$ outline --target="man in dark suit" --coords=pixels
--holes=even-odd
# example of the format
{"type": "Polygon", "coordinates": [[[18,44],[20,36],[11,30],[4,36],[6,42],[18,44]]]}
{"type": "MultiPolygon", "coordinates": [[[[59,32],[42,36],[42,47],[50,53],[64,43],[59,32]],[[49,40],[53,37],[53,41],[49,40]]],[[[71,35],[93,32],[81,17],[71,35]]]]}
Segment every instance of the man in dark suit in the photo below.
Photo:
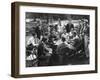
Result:
{"type": "Polygon", "coordinates": [[[41,35],[43,34],[42,26],[39,24],[38,23],[35,29],[35,33],[37,34],[38,39],[41,39],[41,35]]]}
{"type": "Polygon", "coordinates": [[[73,27],[74,29],[74,25],[73,25],[71,20],[70,19],[68,23],[65,27],[67,33],[69,33],[70,32],[73,27]]]}

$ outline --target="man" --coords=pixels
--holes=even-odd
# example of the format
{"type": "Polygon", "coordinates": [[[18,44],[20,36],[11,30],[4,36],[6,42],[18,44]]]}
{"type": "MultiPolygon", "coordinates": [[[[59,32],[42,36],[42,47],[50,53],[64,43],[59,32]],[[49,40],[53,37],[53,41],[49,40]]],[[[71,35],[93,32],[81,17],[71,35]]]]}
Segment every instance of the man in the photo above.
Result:
{"type": "Polygon", "coordinates": [[[40,43],[38,47],[38,66],[47,66],[49,62],[50,56],[52,52],[52,51],[47,44],[47,38],[42,38],[42,41],[40,43]]]}
{"type": "Polygon", "coordinates": [[[27,39],[27,44],[25,45],[29,46],[28,45],[32,44],[32,46],[37,46],[39,42],[39,39],[37,38],[37,34],[33,33],[32,34],[28,40],[27,39]]]}
{"type": "Polygon", "coordinates": [[[65,27],[65,28],[68,34],[71,30],[71,28],[74,28],[74,25],[73,25],[71,20],[70,19],[68,23],[65,27]]]}
{"type": "Polygon", "coordinates": [[[63,65],[65,60],[64,59],[66,58],[64,58],[66,54],[66,50],[64,50],[67,46],[65,42],[66,40],[63,36],[61,40],[62,40],[62,43],[58,45],[57,49],[56,54],[58,54],[59,58],[59,60],[58,64],[63,65]]]}
{"type": "Polygon", "coordinates": [[[68,34],[64,28],[62,35],[61,36],[65,38],[66,40],[68,35],[68,34]]]}
{"type": "Polygon", "coordinates": [[[90,32],[88,21],[85,21],[84,26],[84,38],[85,50],[85,54],[88,59],[89,57],[89,39],[90,35],[88,34],[90,34],[89,30],[90,32]]]}
{"type": "Polygon", "coordinates": [[[39,39],[38,39],[36,34],[35,33],[31,33],[33,34],[30,34],[29,38],[27,39],[26,48],[26,60],[30,61],[34,61],[28,66],[37,66],[37,64],[33,64],[37,62],[37,48],[39,41],[39,39]]]}
{"type": "Polygon", "coordinates": [[[44,50],[44,42],[47,40],[43,38],[41,42],[39,43],[38,50],[38,66],[42,66],[41,62],[42,63],[43,62],[42,59],[43,59],[45,55],[44,50]]]}
{"type": "Polygon", "coordinates": [[[62,19],[58,18],[58,32],[62,32],[62,29],[61,20],[62,19]]]}
{"type": "Polygon", "coordinates": [[[38,21],[36,28],[35,27],[35,32],[37,35],[38,39],[41,39],[41,37],[43,33],[42,27],[38,21]]]}

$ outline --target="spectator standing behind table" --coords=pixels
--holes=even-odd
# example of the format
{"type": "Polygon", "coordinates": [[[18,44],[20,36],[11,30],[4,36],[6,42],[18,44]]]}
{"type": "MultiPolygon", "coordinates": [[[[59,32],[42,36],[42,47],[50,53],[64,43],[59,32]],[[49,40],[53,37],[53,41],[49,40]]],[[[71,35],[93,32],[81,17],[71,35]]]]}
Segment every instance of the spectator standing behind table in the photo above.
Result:
{"type": "Polygon", "coordinates": [[[88,59],[89,57],[89,40],[90,34],[89,36],[90,32],[89,33],[90,29],[88,28],[90,28],[89,23],[87,19],[82,19],[81,22],[80,35],[81,40],[82,38],[84,51],[85,53],[84,54],[88,59]]]}
{"type": "Polygon", "coordinates": [[[39,23],[38,21],[35,29],[35,33],[37,34],[38,39],[41,39],[41,37],[43,34],[42,25],[40,25],[40,21],[39,23]]]}
{"type": "Polygon", "coordinates": [[[89,33],[90,35],[89,30],[89,25],[87,20],[85,21],[84,22],[84,37],[85,49],[85,54],[88,59],[89,57],[89,37],[90,37],[89,33]]]}
{"type": "Polygon", "coordinates": [[[68,23],[65,27],[65,28],[68,34],[71,30],[71,28],[74,28],[74,23],[73,25],[71,18],[68,23]]]}
{"type": "Polygon", "coordinates": [[[60,33],[64,32],[63,31],[63,26],[61,22],[61,20],[62,19],[58,18],[58,23],[57,28],[58,26],[57,30],[58,29],[57,31],[60,33]]]}

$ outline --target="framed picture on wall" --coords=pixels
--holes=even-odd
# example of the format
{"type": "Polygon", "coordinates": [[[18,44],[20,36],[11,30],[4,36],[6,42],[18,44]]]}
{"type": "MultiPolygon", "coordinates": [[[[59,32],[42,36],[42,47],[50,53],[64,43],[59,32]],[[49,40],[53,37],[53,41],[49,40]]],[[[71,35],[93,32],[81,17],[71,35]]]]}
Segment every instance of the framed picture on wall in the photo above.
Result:
{"type": "Polygon", "coordinates": [[[12,38],[12,57],[11,63],[12,61],[11,67],[12,65],[11,72],[11,76],[16,78],[23,77],[31,77],[48,76],[76,74],[91,73],[97,73],[97,7],[95,6],[84,6],[72,5],[52,4],[34,3],[20,2],[13,2],[11,8],[12,6],[12,34],[11,32],[12,38]]]}

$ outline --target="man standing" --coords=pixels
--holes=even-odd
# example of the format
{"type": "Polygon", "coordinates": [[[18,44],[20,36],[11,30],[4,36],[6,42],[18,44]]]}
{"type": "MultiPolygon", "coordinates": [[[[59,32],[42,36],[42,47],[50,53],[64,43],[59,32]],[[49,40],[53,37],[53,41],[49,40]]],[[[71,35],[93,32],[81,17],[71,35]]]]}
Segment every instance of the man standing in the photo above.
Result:
{"type": "Polygon", "coordinates": [[[39,40],[41,39],[42,33],[43,35],[42,25],[40,25],[40,21],[39,23],[38,21],[35,29],[35,33],[36,33],[39,40]]]}
{"type": "Polygon", "coordinates": [[[71,28],[74,28],[74,25],[72,23],[71,18],[68,23],[65,27],[65,28],[68,34],[71,30],[71,28]]]}

